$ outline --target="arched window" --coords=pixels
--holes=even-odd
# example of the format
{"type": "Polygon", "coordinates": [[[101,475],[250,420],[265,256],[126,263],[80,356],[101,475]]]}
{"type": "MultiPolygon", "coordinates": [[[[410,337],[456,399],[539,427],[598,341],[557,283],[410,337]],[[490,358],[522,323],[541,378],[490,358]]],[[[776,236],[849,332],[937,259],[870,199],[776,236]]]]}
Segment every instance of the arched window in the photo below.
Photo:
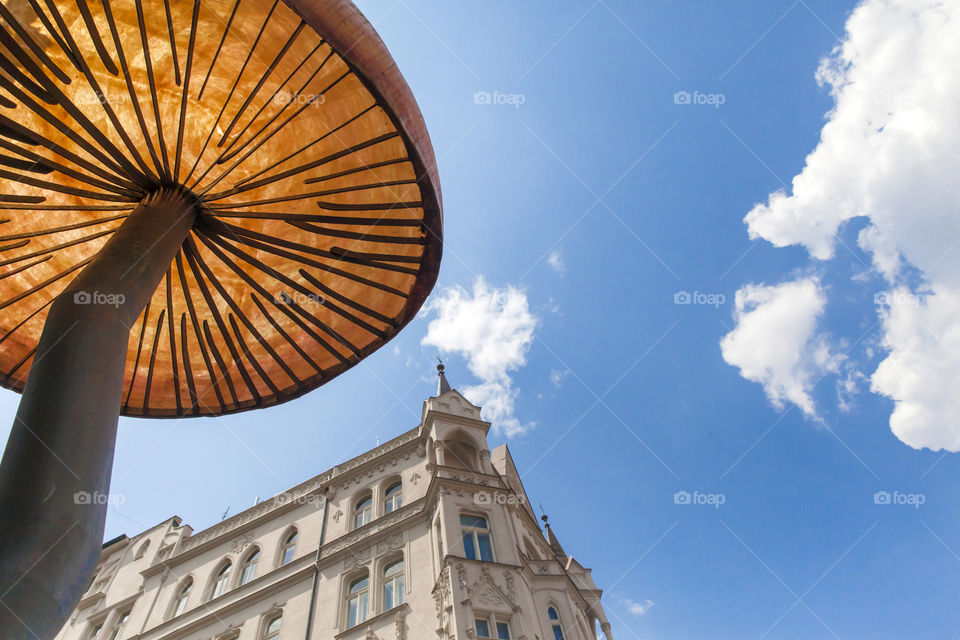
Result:
{"type": "Polygon", "coordinates": [[[282,566],[287,564],[293,560],[295,553],[298,535],[297,529],[293,529],[286,537],[283,542],[280,555],[280,565],[282,566]]]}
{"type": "Polygon", "coordinates": [[[150,544],[150,540],[147,540],[140,546],[134,557],[134,560],[138,560],[143,558],[149,548],[150,544]]]}
{"type": "Polygon", "coordinates": [[[247,557],[241,568],[240,585],[244,585],[254,579],[256,575],[257,567],[260,555],[259,549],[254,549],[247,557]]]}
{"type": "Polygon", "coordinates": [[[216,598],[226,592],[229,582],[232,566],[232,565],[228,560],[216,574],[210,593],[210,599],[216,598]]]}
{"type": "Polygon", "coordinates": [[[262,640],[278,640],[280,635],[280,630],[282,622],[282,614],[278,614],[268,620],[268,622],[264,625],[263,635],[261,636],[262,640]]]}
{"type": "Polygon", "coordinates": [[[384,570],[383,575],[383,610],[386,611],[403,603],[405,592],[404,563],[402,558],[387,565],[384,570]]]}
{"type": "Polygon", "coordinates": [[[467,470],[476,471],[478,458],[477,449],[465,439],[455,439],[447,442],[445,448],[444,461],[446,466],[467,470]]]}
{"type": "Polygon", "coordinates": [[[463,544],[466,558],[493,562],[493,555],[489,526],[485,517],[473,515],[460,515],[463,544]]]}
{"type": "Polygon", "coordinates": [[[547,612],[552,628],[552,632],[555,640],[564,640],[564,635],[561,622],[557,611],[555,607],[549,606],[547,612]]]}
{"type": "Polygon", "coordinates": [[[354,511],[354,528],[358,528],[370,523],[372,516],[372,497],[368,496],[360,499],[356,504],[354,511]]]}
{"type": "Polygon", "coordinates": [[[398,481],[388,486],[384,493],[384,514],[388,514],[398,509],[402,506],[402,483],[398,481]]]}
{"type": "Polygon", "coordinates": [[[369,576],[365,575],[356,579],[350,583],[349,589],[347,595],[347,627],[351,628],[363,622],[367,619],[369,606],[369,576]]]}
{"type": "Polygon", "coordinates": [[[171,617],[176,617],[182,614],[186,609],[189,597],[193,584],[193,579],[188,577],[176,594],[172,608],[172,613],[171,617]]]}
{"type": "Polygon", "coordinates": [[[120,637],[124,630],[124,628],[130,616],[130,609],[121,613],[114,624],[113,628],[109,637],[109,640],[116,640],[120,637]]]}

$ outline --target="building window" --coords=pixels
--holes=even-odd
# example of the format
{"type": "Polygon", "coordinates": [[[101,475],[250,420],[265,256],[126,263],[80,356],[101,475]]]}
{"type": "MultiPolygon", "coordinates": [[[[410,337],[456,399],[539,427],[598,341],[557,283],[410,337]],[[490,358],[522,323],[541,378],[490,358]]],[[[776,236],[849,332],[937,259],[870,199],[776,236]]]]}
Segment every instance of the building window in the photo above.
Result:
{"type": "Polygon", "coordinates": [[[186,609],[190,593],[192,589],[193,580],[189,577],[177,593],[172,610],[172,617],[176,617],[182,614],[186,609]]]}
{"type": "Polygon", "coordinates": [[[114,625],[108,640],[117,640],[120,636],[130,615],[130,611],[128,610],[119,615],[114,625]]]}
{"type": "Polygon", "coordinates": [[[295,553],[298,534],[297,530],[293,530],[285,538],[281,552],[280,565],[282,566],[287,564],[293,560],[295,553]]]}
{"type": "Polygon", "coordinates": [[[460,519],[465,556],[469,559],[478,559],[484,561],[493,561],[493,554],[488,523],[484,517],[471,515],[461,515],[460,519]]]}
{"type": "Polygon", "coordinates": [[[256,549],[250,553],[241,568],[240,585],[243,585],[249,582],[255,578],[260,553],[259,549],[256,549]]]}
{"type": "Polygon", "coordinates": [[[217,573],[211,590],[210,598],[213,599],[223,594],[227,590],[232,566],[230,562],[226,562],[217,573]]]}
{"type": "Polygon", "coordinates": [[[367,620],[369,600],[369,577],[365,575],[361,578],[356,579],[350,584],[348,592],[347,609],[347,627],[350,628],[367,620]]]}
{"type": "Polygon", "coordinates": [[[386,611],[400,605],[404,602],[405,589],[404,562],[400,559],[386,566],[383,575],[383,610],[386,611]]]}
{"type": "Polygon", "coordinates": [[[548,617],[551,623],[554,640],[564,640],[564,635],[560,619],[556,609],[552,606],[548,608],[548,617]]]}
{"type": "Polygon", "coordinates": [[[88,640],[92,640],[98,637],[103,627],[102,623],[93,627],[90,632],[88,636],[87,635],[88,640]]]}
{"type": "Polygon", "coordinates": [[[264,627],[262,638],[262,640],[278,640],[280,636],[280,630],[282,622],[282,615],[276,615],[269,620],[264,627]]]}
{"type": "Polygon", "coordinates": [[[384,514],[388,514],[398,509],[402,506],[402,482],[396,482],[388,487],[384,494],[384,514]]]}
{"type": "Polygon", "coordinates": [[[372,513],[372,498],[368,496],[358,501],[354,510],[354,528],[359,528],[367,524],[371,521],[372,513]]]}
{"type": "Polygon", "coordinates": [[[499,640],[511,640],[509,622],[492,617],[488,618],[484,617],[479,617],[475,619],[475,633],[477,638],[496,638],[499,640]],[[492,632],[497,635],[491,635],[492,632]]]}

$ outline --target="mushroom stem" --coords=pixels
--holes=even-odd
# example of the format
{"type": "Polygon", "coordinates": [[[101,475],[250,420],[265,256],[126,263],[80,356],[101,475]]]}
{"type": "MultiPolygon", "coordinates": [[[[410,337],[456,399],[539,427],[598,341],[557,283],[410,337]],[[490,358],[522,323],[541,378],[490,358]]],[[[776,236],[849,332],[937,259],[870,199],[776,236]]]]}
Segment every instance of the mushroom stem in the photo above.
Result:
{"type": "Polygon", "coordinates": [[[100,556],[108,502],[119,501],[122,496],[110,496],[109,488],[130,331],[156,290],[196,219],[196,200],[189,192],[162,188],[143,201],[125,220],[89,264],[51,304],[0,468],[0,627],[4,638],[53,639],[86,589],[100,556]]]}

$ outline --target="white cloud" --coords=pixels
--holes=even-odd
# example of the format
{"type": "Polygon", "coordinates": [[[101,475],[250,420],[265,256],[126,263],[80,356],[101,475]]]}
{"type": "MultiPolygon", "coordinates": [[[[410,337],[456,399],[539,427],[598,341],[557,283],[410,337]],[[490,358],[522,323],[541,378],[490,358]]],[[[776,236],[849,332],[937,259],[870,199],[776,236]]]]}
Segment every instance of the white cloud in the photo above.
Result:
{"type": "Polygon", "coordinates": [[[938,286],[922,305],[906,295],[889,296],[890,304],[881,311],[885,333],[882,344],[890,353],[878,366],[871,379],[871,389],[896,400],[890,423],[893,433],[905,443],[915,448],[927,447],[960,452],[960,398],[954,386],[960,374],[960,293],[954,287],[938,286]]]}
{"type": "Polygon", "coordinates": [[[647,599],[638,602],[625,597],[617,596],[616,598],[619,603],[626,608],[628,612],[636,616],[643,616],[655,605],[651,600],[647,599]]]}
{"type": "Polygon", "coordinates": [[[558,388],[561,388],[563,383],[564,378],[572,372],[568,369],[563,370],[551,370],[550,375],[550,380],[551,384],[558,388]]]}
{"type": "Polygon", "coordinates": [[[555,273],[562,276],[565,272],[565,265],[559,248],[552,250],[547,259],[548,264],[555,273]]]}
{"type": "Polygon", "coordinates": [[[469,400],[482,407],[484,417],[493,423],[494,429],[512,436],[521,434],[533,427],[533,423],[523,424],[515,416],[518,393],[510,374],[526,364],[526,355],[533,340],[537,319],[531,314],[525,293],[514,287],[495,288],[489,285],[479,276],[474,283],[472,293],[457,285],[437,294],[426,306],[428,311],[437,315],[430,323],[421,344],[438,347],[441,351],[458,353],[467,359],[468,370],[482,382],[478,385],[467,386],[460,389],[469,400]]]}
{"type": "Polygon", "coordinates": [[[842,358],[832,353],[827,340],[816,331],[818,318],[822,315],[827,300],[817,279],[810,277],[770,286],[750,284],[738,290],[735,297],[735,328],[721,340],[723,360],[739,369],[744,378],[761,384],[772,403],[782,409],[786,400],[795,404],[809,417],[818,418],[811,391],[817,379],[825,372],[837,370],[842,358]]]}
{"type": "Polygon", "coordinates": [[[803,171],[792,179],[792,190],[772,193],[766,203],[755,206],[745,218],[751,237],[762,237],[777,246],[802,245],[819,261],[834,256],[838,229],[853,217],[865,217],[867,225],[859,234],[858,245],[870,255],[874,267],[894,291],[909,294],[904,287],[909,275],[919,273],[928,291],[924,305],[896,302],[881,306],[882,345],[888,353],[871,377],[871,389],[894,400],[895,406],[890,422],[893,432],[909,446],[960,451],[960,421],[955,419],[960,407],[951,386],[960,378],[960,214],[960,118],[960,77],[955,70],[960,54],[960,3],[955,1],[913,0],[865,0],[850,14],[843,43],[821,63],[816,79],[830,90],[836,104],[822,130],[819,144],[807,157],[803,171]]]}

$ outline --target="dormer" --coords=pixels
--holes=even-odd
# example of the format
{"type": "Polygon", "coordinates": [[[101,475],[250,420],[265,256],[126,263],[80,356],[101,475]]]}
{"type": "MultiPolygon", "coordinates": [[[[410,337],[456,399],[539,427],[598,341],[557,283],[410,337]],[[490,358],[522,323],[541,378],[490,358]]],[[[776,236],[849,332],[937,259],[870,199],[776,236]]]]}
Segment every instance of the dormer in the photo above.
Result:
{"type": "Polygon", "coordinates": [[[451,387],[445,376],[443,363],[438,366],[438,386],[437,395],[429,398],[424,402],[422,417],[422,436],[428,448],[431,462],[438,465],[492,474],[487,437],[491,424],[481,419],[481,408],[474,405],[457,390],[451,387]]]}

